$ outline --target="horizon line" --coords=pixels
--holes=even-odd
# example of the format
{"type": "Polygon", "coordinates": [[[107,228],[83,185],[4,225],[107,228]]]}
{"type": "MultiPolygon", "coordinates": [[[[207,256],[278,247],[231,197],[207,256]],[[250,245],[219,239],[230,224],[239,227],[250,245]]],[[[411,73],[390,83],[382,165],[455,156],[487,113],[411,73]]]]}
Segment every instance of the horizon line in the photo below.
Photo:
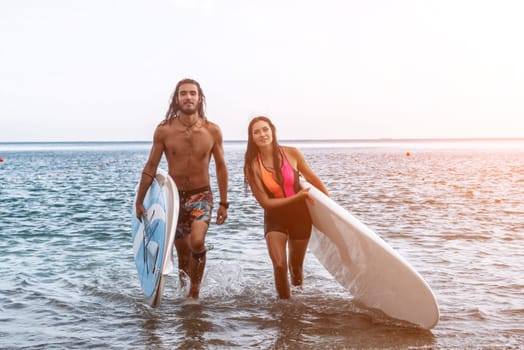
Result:
{"type": "MultiPolygon", "coordinates": [[[[358,143],[385,142],[464,142],[493,141],[524,141],[524,137],[470,137],[462,138],[455,137],[451,138],[374,138],[352,139],[342,139],[338,138],[334,139],[323,138],[299,139],[279,139],[279,143],[286,142],[354,142],[358,143]]],[[[45,141],[42,140],[38,141],[0,141],[0,144],[22,144],[55,143],[149,143],[153,140],[100,140],[96,141],[92,140],[69,140],[55,141],[51,140],[45,141]]],[[[242,143],[247,142],[247,139],[232,139],[230,140],[223,140],[223,142],[238,143],[242,143]]]]}

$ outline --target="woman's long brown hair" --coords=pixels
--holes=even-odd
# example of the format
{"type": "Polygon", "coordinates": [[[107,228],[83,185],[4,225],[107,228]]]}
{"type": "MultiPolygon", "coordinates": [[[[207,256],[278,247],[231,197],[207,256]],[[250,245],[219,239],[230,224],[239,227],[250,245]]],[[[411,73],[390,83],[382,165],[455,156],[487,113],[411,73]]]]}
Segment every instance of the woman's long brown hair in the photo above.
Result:
{"type": "Polygon", "coordinates": [[[244,180],[245,190],[248,186],[248,179],[254,176],[254,170],[251,168],[259,153],[259,149],[254,140],[252,131],[254,123],[261,121],[267,122],[271,129],[272,133],[272,147],[276,179],[277,183],[282,184],[283,180],[280,163],[281,163],[280,151],[280,147],[277,140],[276,132],[276,128],[269,118],[264,116],[257,116],[250,121],[248,128],[248,140],[244,160],[244,180]]]}

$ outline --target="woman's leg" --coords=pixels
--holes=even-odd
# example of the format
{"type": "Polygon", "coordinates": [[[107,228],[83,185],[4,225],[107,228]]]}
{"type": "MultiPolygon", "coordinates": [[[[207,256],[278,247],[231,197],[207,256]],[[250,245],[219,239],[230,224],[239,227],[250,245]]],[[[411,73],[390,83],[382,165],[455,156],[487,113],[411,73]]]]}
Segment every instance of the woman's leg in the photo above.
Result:
{"type": "Polygon", "coordinates": [[[291,282],[294,286],[298,286],[302,285],[303,281],[303,264],[309,240],[309,238],[305,239],[289,239],[289,269],[291,277],[291,282]]]}
{"type": "Polygon", "coordinates": [[[287,260],[286,253],[287,235],[281,232],[273,231],[269,231],[265,237],[269,254],[272,262],[274,271],[275,285],[279,298],[284,299],[290,299],[290,289],[287,272],[287,260]]]}

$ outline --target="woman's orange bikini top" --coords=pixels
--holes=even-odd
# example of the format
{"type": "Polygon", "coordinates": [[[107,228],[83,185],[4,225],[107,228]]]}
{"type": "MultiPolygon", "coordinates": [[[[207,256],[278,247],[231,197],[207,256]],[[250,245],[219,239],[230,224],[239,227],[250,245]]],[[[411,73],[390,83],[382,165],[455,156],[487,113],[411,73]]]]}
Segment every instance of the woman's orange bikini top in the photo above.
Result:
{"type": "Polygon", "coordinates": [[[294,195],[300,189],[298,172],[290,165],[281,147],[279,148],[282,159],[282,164],[281,169],[283,180],[283,185],[281,185],[276,181],[275,174],[266,169],[263,164],[259,153],[258,156],[258,161],[260,166],[262,177],[262,181],[268,193],[274,198],[282,198],[294,195]]]}

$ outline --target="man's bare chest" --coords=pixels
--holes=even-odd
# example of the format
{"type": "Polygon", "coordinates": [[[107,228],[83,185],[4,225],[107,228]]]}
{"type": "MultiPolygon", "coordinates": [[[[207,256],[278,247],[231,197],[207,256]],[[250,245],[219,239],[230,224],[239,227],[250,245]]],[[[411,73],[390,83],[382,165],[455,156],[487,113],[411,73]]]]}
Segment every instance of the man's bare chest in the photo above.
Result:
{"type": "Polygon", "coordinates": [[[212,137],[206,133],[195,133],[191,135],[186,135],[183,133],[177,133],[168,138],[165,142],[165,153],[171,157],[178,158],[209,158],[214,144],[212,137]]]}

